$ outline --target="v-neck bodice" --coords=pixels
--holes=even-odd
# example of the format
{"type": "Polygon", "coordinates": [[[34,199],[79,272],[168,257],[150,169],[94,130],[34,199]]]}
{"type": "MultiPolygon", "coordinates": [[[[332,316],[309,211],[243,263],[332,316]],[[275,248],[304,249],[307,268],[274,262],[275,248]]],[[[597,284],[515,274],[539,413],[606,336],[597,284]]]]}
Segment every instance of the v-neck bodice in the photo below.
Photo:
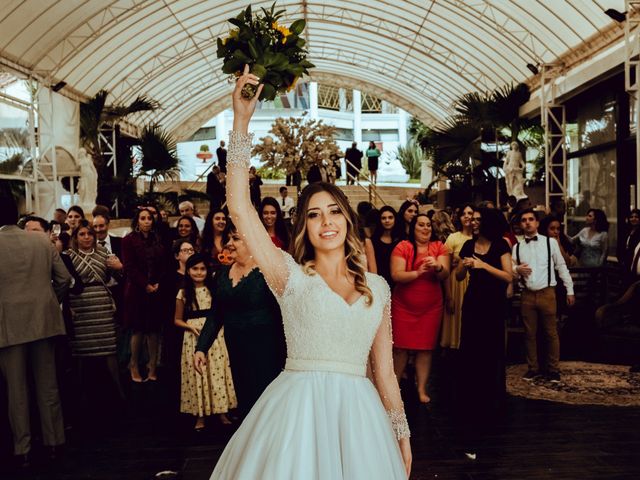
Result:
{"type": "Polygon", "coordinates": [[[389,287],[382,277],[374,274],[366,273],[366,280],[373,293],[373,303],[368,305],[364,296],[360,297],[351,304],[347,303],[343,297],[329,287],[323,278],[318,274],[305,274],[302,266],[297,264],[290,255],[285,254],[289,274],[289,278],[283,294],[278,299],[282,313],[288,352],[287,369],[334,371],[353,374],[364,375],[369,351],[390,297],[389,287]]]}

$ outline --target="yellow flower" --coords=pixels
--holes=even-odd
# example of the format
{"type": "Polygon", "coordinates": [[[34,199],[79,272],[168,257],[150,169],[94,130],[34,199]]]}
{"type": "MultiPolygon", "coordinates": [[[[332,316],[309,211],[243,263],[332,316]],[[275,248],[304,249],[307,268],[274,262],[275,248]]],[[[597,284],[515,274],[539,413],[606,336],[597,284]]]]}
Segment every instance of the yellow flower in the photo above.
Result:
{"type": "Polygon", "coordinates": [[[237,38],[239,33],[239,29],[234,29],[229,32],[229,38],[237,38]]]}
{"type": "Polygon", "coordinates": [[[278,25],[277,21],[272,23],[272,28],[280,32],[283,36],[283,37],[282,43],[285,44],[286,43],[286,39],[290,34],[291,36],[291,32],[287,27],[278,25]]]}

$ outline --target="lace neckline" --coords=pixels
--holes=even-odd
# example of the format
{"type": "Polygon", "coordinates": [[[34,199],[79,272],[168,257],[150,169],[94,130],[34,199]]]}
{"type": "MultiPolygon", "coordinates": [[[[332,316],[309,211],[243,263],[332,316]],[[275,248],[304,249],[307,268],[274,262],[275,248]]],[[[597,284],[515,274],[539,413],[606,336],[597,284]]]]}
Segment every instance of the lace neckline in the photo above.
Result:
{"type": "Polygon", "coordinates": [[[360,302],[364,296],[362,293],[357,299],[350,303],[341,295],[331,288],[325,280],[320,274],[316,272],[315,276],[317,276],[325,287],[328,290],[341,300],[343,304],[349,308],[353,307],[360,302]]]}

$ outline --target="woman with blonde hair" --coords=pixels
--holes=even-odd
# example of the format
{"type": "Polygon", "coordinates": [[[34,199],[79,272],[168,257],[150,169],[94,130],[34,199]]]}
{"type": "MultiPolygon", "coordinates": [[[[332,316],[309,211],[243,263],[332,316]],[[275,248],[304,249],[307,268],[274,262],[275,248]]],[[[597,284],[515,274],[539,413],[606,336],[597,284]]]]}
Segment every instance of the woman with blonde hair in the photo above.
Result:
{"type": "Polygon", "coordinates": [[[435,238],[443,243],[446,242],[448,237],[456,231],[456,229],[452,222],[450,217],[448,213],[444,210],[440,210],[435,212],[431,218],[433,229],[434,234],[435,238]]]}
{"type": "MultiPolygon", "coordinates": [[[[242,97],[241,90],[246,84],[259,85],[259,80],[246,66],[233,91],[234,128],[230,135],[228,163],[228,192],[230,215],[252,256],[281,307],[288,353],[284,371],[267,387],[225,449],[211,477],[217,480],[246,480],[258,478],[295,479],[407,479],[411,464],[409,430],[399,389],[393,370],[389,287],[381,277],[366,272],[363,262],[363,247],[357,235],[355,215],[342,191],[333,185],[320,182],[306,188],[298,203],[299,212],[293,232],[292,256],[276,248],[252,207],[247,186],[252,137],[248,133],[248,125],[262,90],[262,84],[251,101],[242,97]],[[373,365],[375,385],[366,377],[368,357],[373,365]]],[[[202,352],[196,352],[195,363],[201,362],[204,356],[202,352]]]]}

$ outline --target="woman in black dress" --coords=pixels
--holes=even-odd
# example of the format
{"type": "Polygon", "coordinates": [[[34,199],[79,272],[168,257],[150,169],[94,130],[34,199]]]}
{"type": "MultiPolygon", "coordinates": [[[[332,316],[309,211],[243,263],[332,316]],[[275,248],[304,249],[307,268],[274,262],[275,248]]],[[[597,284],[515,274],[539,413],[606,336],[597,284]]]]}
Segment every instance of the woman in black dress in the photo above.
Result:
{"type": "Polygon", "coordinates": [[[512,279],[511,249],[503,238],[503,221],[498,210],[481,208],[474,211],[472,220],[473,238],[465,243],[460,252],[461,260],[456,271],[456,278],[461,282],[470,272],[470,278],[462,306],[461,338],[456,368],[456,420],[464,451],[468,458],[475,459],[478,447],[487,428],[498,418],[498,414],[504,405],[505,389],[505,334],[506,290],[512,279]]]}
{"type": "Polygon", "coordinates": [[[286,356],[286,347],[280,309],[247,247],[229,219],[225,235],[226,245],[234,262],[231,266],[222,266],[216,275],[214,281],[212,312],[208,317],[199,337],[194,360],[197,369],[206,363],[206,353],[213,343],[220,329],[224,326],[224,332],[238,403],[238,409],[241,416],[246,415],[265,389],[280,373],[284,367],[286,356]]]}
{"type": "Polygon", "coordinates": [[[384,278],[392,290],[395,283],[391,277],[390,264],[392,251],[403,236],[402,227],[401,223],[397,219],[397,213],[393,207],[386,205],[381,208],[377,213],[377,220],[375,228],[371,238],[375,255],[375,272],[384,278]]]}

